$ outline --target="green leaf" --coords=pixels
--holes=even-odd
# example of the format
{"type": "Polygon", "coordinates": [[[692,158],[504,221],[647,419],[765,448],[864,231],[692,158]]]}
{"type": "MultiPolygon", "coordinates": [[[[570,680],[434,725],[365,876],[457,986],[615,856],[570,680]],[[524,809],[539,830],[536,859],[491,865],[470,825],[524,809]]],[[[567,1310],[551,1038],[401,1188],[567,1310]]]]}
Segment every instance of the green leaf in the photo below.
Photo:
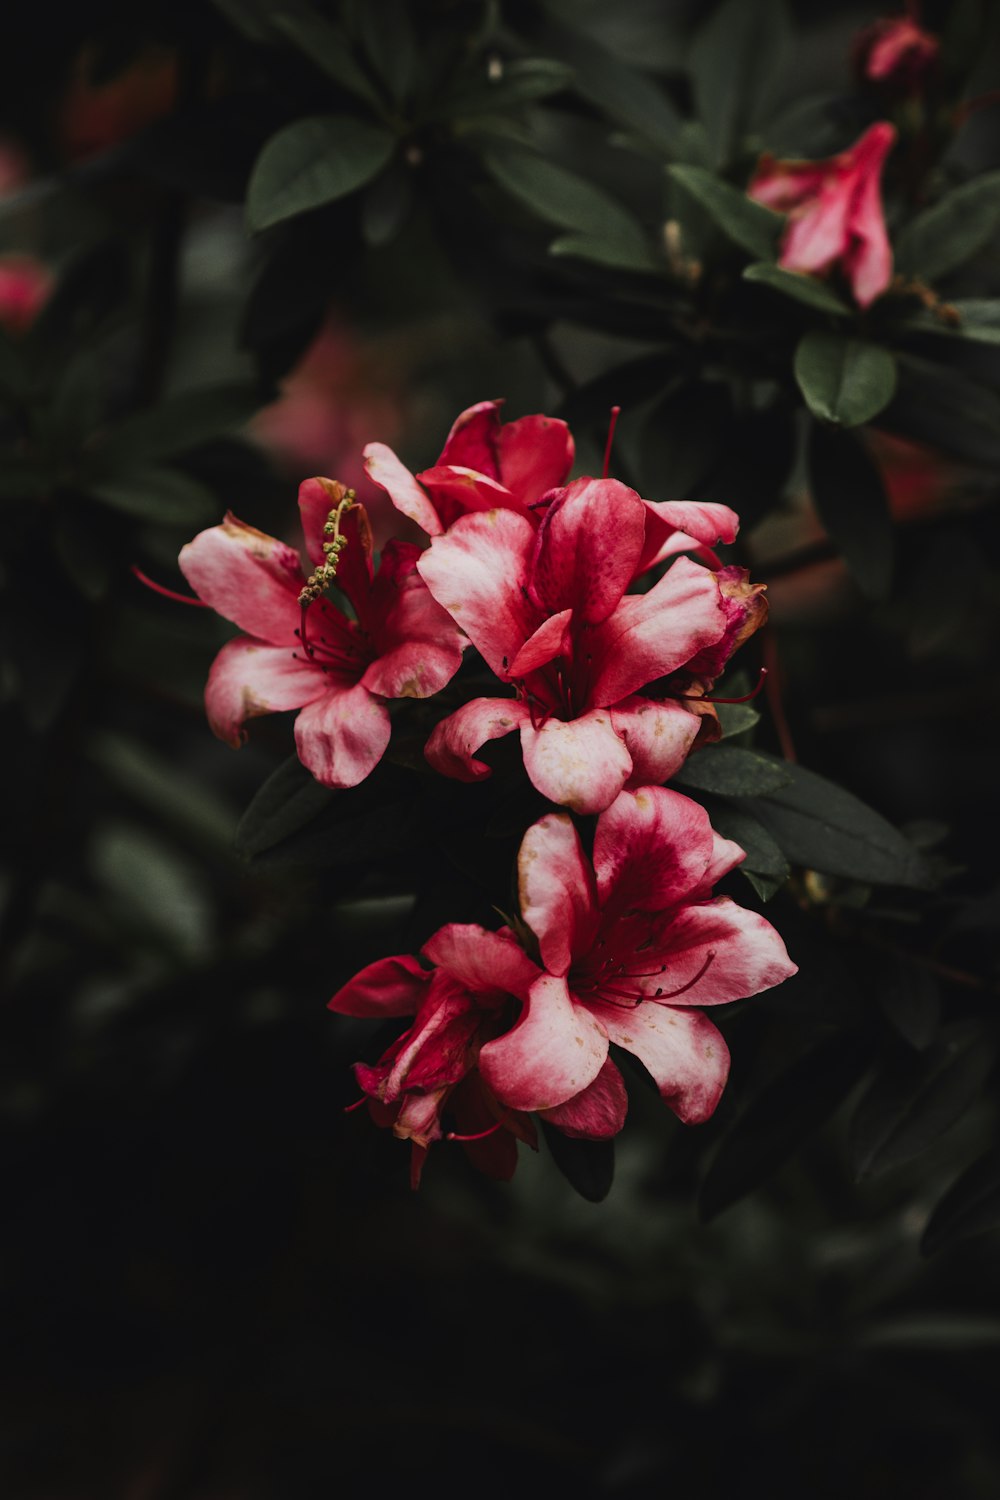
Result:
{"type": "Polygon", "coordinates": [[[417,74],[418,56],[413,26],[407,0],[379,0],[375,5],[369,1],[356,8],[356,23],[364,49],[378,78],[395,104],[401,105],[410,97],[417,74]]]}
{"type": "Polygon", "coordinates": [[[181,829],[199,842],[215,850],[231,848],[236,819],[214,791],[210,791],[191,777],[185,778],[179,774],[177,764],[158,755],[140,742],[112,732],[98,732],[87,747],[88,757],[106,773],[119,788],[171,827],[181,829]]]}
{"type": "Polygon", "coordinates": [[[751,255],[765,261],[776,254],[777,244],[784,222],[784,217],[755,202],[742,192],[713,174],[696,166],[675,164],[668,168],[669,175],[683,186],[708,214],[714,223],[735,243],[751,255]]]}
{"type": "Polygon", "coordinates": [[[880,425],[924,444],[938,447],[972,463],[994,468],[1000,466],[1000,400],[995,390],[976,381],[958,369],[907,353],[899,355],[899,389],[896,397],[880,425]]]}
{"type": "Polygon", "coordinates": [[[549,245],[549,254],[573,257],[611,268],[648,274],[662,271],[662,265],[655,257],[649,247],[623,243],[585,234],[573,234],[559,237],[549,245]]]}
{"type": "Polygon", "coordinates": [[[746,267],[742,274],[744,280],[762,284],[783,295],[820,311],[839,316],[850,316],[853,312],[822,280],[804,273],[791,272],[769,262],[759,262],[746,267]]]}
{"type": "Polygon", "coordinates": [[[708,809],[713,826],[720,835],[737,843],[746,852],[746,859],[737,869],[757,887],[758,880],[766,888],[758,891],[766,900],[785,884],[790,874],[790,867],[782,851],[768,830],[749,812],[728,802],[711,800],[708,809]]]}
{"type": "Polygon", "coordinates": [[[814,330],[805,334],[797,347],[794,358],[794,374],[810,411],[821,420],[847,427],[856,426],[871,420],[889,404],[896,392],[897,372],[894,357],[882,347],[826,331],[814,330]]]}
{"type": "Polygon", "coordinates": [[[300,119],[278,132],[264,147],[252,171],[247,194],[247,219],[252,230],[260,230],[341,198],[371,180],[384,167],[395,151],[395,139],[386,131],[347,116],[316,116],[300,119]]]}
{"type": "Polygon", "coordinates": [[[676,151],[682,123],[679,113],[664,91],[650,78],[624,62],[605,47],[578,32],[559,27],[558,34],[560,55],[565,57],[573,69],[577,91],[603,111],[613,120],[629,128],[663,154],[672,155],[676,151]]]}
{"type": "Polygon", "coordinates": [[[121,422],[88,462],[90,471],[106,474],[141,463],[148,464],[189,450],[249,420],[259,404],[251,387],[227,384],[190,390],[166,399],[155,406],[121,422]]]}
{"type": "Polygon", "coordinates": [[[756,726],[760,719],[760,714],[750,703],[740,704],[725,704],[719,703],[716,708],[721,728],[720,738],[724,740],[746,732],[756,726]]]}
{"type": "Polygon", "coordinates": [[[979,1094],[994,1059],[993,1047],[985,1046],[978,1029],[974,1035],[955,1036],[907,1058],[905,1065],[879,1073],[859,1103],[850,1125],[849,1151],[857,1181],[872,1177],[913,1159],[939,1139],[964,1115],[979,1094]]]}
{"type": "Polygon", "coordinates": [[[994,1147],[974,1162],[954,1183],[937,1205],[928,1222],[921,1241],[921,1250],[926,1255],[932,1255],[970,1236],[1000,1228],[1000,1154],[994,1147]]]}
{"type": "Polygon", "coordinates": [[[958,322],[954,323],[926,309],[909,315],[898,327],[899,331],[936,335],[995,345],[1000,343],[1000,299],[959,299],[948,303],[946,307],[958,315],[958,322]]]}
{"type": "Polygon", "coordinates": [[[543,1116],[539,1116],[544,1136],[555,1165],[574,1189],[589,1202],[600,1202],[607,1197],[613,1182],[615,1163],[613,1139],[603,1140],[585,1140],[568,1136],[547,1121],[543,1116]]]}
{"type": "Polygon", "coordinates": [[[174,470],[151,468],[87,481],[84,486],[87,492],[113,509],[140,519],[184,528],[199,527],[218,517],[219,505],[213,492],[198,480],[174,470]]]}
{"type": "Polygon", "coordinates": [[[629,211],[587,180],[533,152],[492,141],[483,152],[486,169],[502,187],[544,221],[596,241],[623,254],[642,258],[651,255],[643,228],[629,211]]]}
{"type": "Polygon", "coordinates": [[[309,824],[335,800],[336,793],[317,782],[296,755],[291,755],[277,768],[257,792],[240,821],[235,834],[235,849],[248,859],[269,850],[309,824]]]}
{"type": "Polygon", "coordinates": [[[372,248],[389,244],[400,231],[408,218],[414,201],[413,171],[402,162],[395,162],[366,189],[362,202],[361,225],[364,242],[372,248]]]}
{"type": "Polygon", "coordinates": [[[688,57],[698,118],[705,127],[715,165],[724,165],[737,154],[742,136],[767,109],[774,80],[783,73],[790,29],[785,6],[778,0],[724,0],[700,30],[688,57]]]}
{"type": "Polygon", "coordinates": [[[845,560],[861,591],[870,599],[886,599],[890,589],[893,567],[894,543],[892,519],[881,477],[867,450],[854,434],[813,423],[808,437],[807,462],[810,488],[820,521],[845,560]]]}
{"type": "Polygon", "coordinates": [[[444,118],[465,117],[516,109],[521,105],[566,89],[573,82],[573,70],[565,64],[551,59],[520,59],[505,64],[499,77],[493,78],[486,72],[476,78],[462,77],[460,87],[440,101],[434,112],[444,118]]]}
{"type": "Polygon", "coordinates": [[[766,754],[733,746],[709,746],[690,757],[672,779],[673,783],[707,792],[729,797],[757,796],[772,792],[791,783],[791,768],[783,762],[766,754]]]}
{"type": "Polygon", "coordinates": [[[699,1195],[699,1211],[703,1220],[710,1220],[751,1191],[793,1156],[805,1141],[829,1118],[856,1082],[862,1062],[858,1043],[853,1036],[838,1036],[819,1045],[766,1086],[743,1110],[723,1140],[705,1176],[699,1195]]]}
{"type": "Polygon", "coordinates": [[[785,765],[791,784],[754,801],[751,811],[763,823],[791,863],[858,882],[929,889],[934,885],[928,868],[920,853],[884,818],[848,791],[801,767],[785,765]]]}
{"type": "Polygon", "coordinates": [[[380,98],[354,55],[349,37],[342,27],[305,8],[293,10],[279,10],[269,17],[271,24],[285,36],[312,62],[343,89],[376,108],[381,108],[380,98]]]}
{"type": "Polygon", "coordinates": [[[142,827],[116,823],[98,828],[90,853],[91,870],[117,899],[123,910],[172,954],[177,953],[186,958],[197,959],[208,946],[211,930],[211,909],[199,867],[142,827]]]}
{"type": "Polygon", "coordinates": [[[1000,171],[992,171],[977,177],[950,192],[936,204],[919,215],[904,229],[895,246],[896,270],[933,282],[962,266],[985,247],[1000,225],[1000,171]]]}

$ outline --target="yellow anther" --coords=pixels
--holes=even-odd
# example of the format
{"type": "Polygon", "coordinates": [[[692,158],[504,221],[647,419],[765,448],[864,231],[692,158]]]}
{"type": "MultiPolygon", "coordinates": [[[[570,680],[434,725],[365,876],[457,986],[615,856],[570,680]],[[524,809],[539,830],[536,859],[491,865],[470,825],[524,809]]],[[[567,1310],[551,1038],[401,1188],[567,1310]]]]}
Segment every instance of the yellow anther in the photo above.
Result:
{"type": "Polygon", "coordinates": [[[340,534],[340,527],[343,515],[356,505],[356,491],[348,489],[338,505],[330,511],[322,529],[324,536],[331,538],[321,543],[325,559],[310,576],[300,593],[298,601],[303,608],[318,599],[335,578],[340,552],[347,544],[348,539],[340,534]]]}

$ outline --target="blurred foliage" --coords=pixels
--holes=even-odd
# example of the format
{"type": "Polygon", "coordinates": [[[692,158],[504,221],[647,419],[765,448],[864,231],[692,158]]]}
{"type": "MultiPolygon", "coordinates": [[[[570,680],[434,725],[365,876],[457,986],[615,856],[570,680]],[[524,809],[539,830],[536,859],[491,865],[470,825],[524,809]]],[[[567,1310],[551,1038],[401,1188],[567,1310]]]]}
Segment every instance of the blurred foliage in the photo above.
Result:
{"type": "MultiPolygon", "coordinates": [[[[927,0],[921,23],[943,38],[942,65],[924,95],[887,103],[850,73],[850,39],[877,9],[730,0],[717,4],[535,0],[223,0],[137,7],[106,0],[65,14],[43,4],[19,12],[0,63],[0,262],[27,256],[55,278],[28,321],[0,316],[0,700],[7,790],[0,908],[5,1033],[0,1090],[10,1220],[3,1247],[4,1492],[31,1500],[116,1496],[298,1498],[434,1473],[490,1493],[563,1481],[583,1495],[658,1495],[668,1482],[715,1495],[760,1469],[776,1495],[993,1497],[1000,1481],[993,1413],[1000,1166],[996,1100],[998,887],[988,818],[995,783],[1000,447],[1000,131],[990,98],[1000,47],[996,6],[927,0]],[[373,1027],[327,1015],[324,1001],[357,967],[416,947],[444,920],[496,922],[533,795],[497,745],[492,780],[467,788],[423,770],[424,706],[402,705],[389,759],[350,797],[320,789],[289,754],[288,724],[265,718],[236,757],[207,733],[200,695],[225,627],[141,586],[132,568],[179,592],[178,547],[229,508],[265,531],[292,536],[295,486],[310,471],[353,479],[363,441],[390,441],[414,467],[432,462],[457,411],[502,394],[510,412],[557,411],[573,424],[582,473],[599,466],[611,403],[623,406],[613,471],[653,499],[724,500],[744,518],[732,556],[770,586],[771,626],[721,692],[737,698],[766,664],[765,694],[723,711],[725,735],[675,779],[749,855],[727,886],[778,926],[801,972],[780,989],[726,1009],[734,1075],[712,1122],[684,1131],[633,1068],[630,1119],[612,1160],[553,1141],[498,1187],[440,1145],[417,1197],[406,1189],[406,1151],[354,1114],[350,1063],[379,1053],[373,1027]],[[899,283],[863,313],[840,282],[787,273],[776,263],[782,220],[743,192],[759,153],[821,158],[843,149],[887,110],[901,134],[885,185],[899,283]]],[[[377,536],[393,521],[370,492],[377,536]]]]}

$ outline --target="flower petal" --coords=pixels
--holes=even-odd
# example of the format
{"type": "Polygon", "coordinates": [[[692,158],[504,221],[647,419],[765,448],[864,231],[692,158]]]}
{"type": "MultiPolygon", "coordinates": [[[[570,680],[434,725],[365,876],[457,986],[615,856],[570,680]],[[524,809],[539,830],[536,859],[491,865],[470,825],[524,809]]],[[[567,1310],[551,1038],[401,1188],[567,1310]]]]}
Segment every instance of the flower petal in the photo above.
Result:
{"type": "Polygon", "coordinates": [[[301,761],[323,785],[338,788],[356,786],[367,777],[381,758],[389,742],[391,729],[389,715],[382,701],[370,693],[360,684],[329,687],[326,695],[303,709],[296,720],[295,733],[297,751],[301,761]]]}
{"type": "Polygon", "coordinates": [[[323,529],[331,511],[337,508],[346,496],[346,487],[338,481],[316,476],[303,481],[298,490],[298,504],[303,535],[307,554],[314,565],[319,565],[326,559],[323,550],[324,533],[323,529]]]}
{"type": "Polygon", "coordinates": [[[379,442],[373,442],[365,446],[363,453],[365,470],[372,481],[387,493],[396,509],[416,523],[429,536],[439,535],[444,529],[432,503],[413,475],[402,463],[389,447],[379,442]]]}
{"type": "Polygon", "coordinates": [[[501,483],[472,469],[454,465],[439,465],[418,474],[417,478],[428,494],[443,526],[447,529],[462,515],[498,508],[507,508],[524,513],[522,508],[501,483]]]}
{"type": "Polygon", "coordinates": [[[662,911],[676,905],[702,884],[714,850],[714,836],[706,810],[689,798],[663,787],[649,786],[634,792],[623,792],[597,821],[593,855],[599,901],[604,911],[662,911]]]}
{"type": "Polygon", "coordinates": [[[542,962],[550,973],[563,976],[568,973],[574,959],[586,955],[595,939],[598,922],[597,898],[593,870],[583,851],[579,836],[567,814],[548,814],[530,827],[522,840],[518,857],[519,897],[522,917],[538,938],[542,962]]]}
{"type": "Polygon", "coordinates": [[[499,399],[476,403],[459,414],[451,428],[438,461],[438,466],[451,465],[464,466],[501,483],[497,446],[501,425],[500,410],[502,403],[499,399]]]}
{"type": "Polygon", "coordinates": [[[548,614],[571,607],[577,620],[592,624],[606,619],[620,602],[634,575],[642,552],[645,527],[645,504],[635,492],[616,480],[580,478],[554,497],[542,519],[531,563],[528,590],[533,601],[548,614]]]}
{"type": "Polygon", "coordinates": [[[585,815],[602,811],[616,798],[632,772],[632,760],[624,741],[616,732],[609,711],[597,709],[567,722],[550,717],[540,728],[534,728],[526,714],[520,732],[525,769],[534,787],[550,800],[585,815]]]}
{"type": "Polygon", "coordinates": [[[776,985],[797,972],[797,966],[790,959],[780,935],[765,918],[736,904],[728,897],[719,897],[713,901],[682,907],[662,931],[656,954],[666,963],[665,975],[656,976],[665,992],[673,992],[692,981],[691,988],[670,1003],[677,1006],[700,1006],[726,1003],[757,994],[776,985]]]}
{"type": "Polygon", "coordinates": [[[593,1082],[578,1094],[563,1104],[544,1112],[544,1117],[569,1137],[587,1139],[606,1139],[614,1136],[623,1128],[627,1112],[628,1101],[624,1083],[619,1069],[609,1058],[593,1082]]]}
{"type": "Polygon", "coordinates": [[[238,637],[224,645],[214,660],[205,688],[205,705],[210,727],[217,736],[235,748],[243,742],[242,726],[247,719],[271,712],[297,709],[325,695],[329,688],[329,679],[321,669],[308,662],[297,660],[288,646],[273,646],[245,637],[238,637]]]}
{"type": "Polygon", "coordinates": [[[663,783],[680,769],[699,734],[701,718],[676,700],[660,701],[634,695],[609,711],[616,732],[625,742],[633,763],[628,785],[636,788],[663,783]]]}
{"type": "Polygon", "coordinates": [[[494,1000],[510,994],[525,1001],[531,984],[539,977],[539,970],[512,936],[486,930],[479,925],[451,923],[441,928],[422,948],[423,955],[475,996],[494,1000]]]}
{"type": "Polygon", "coordinates": [[[598,1075],[608,1055],[608,1040],[602,1027],[587,1010],[573,1002],[564,979],[544,974],[533,983],[520,1019],[511,1032],[484,1045],[479,1056],[479,1071],[500,1102],[511,1108],[528,1111],[553,1108],[579,1093],[598,1075]]]}
{"type": "Polygon", "coordinates": [[[247,525],[228,512],[223,524],[203,531],[181,549],[178,561],[182,572],[202,601],[249,635],[273,645],[292,643],[300,614],[298,596],[304,581],[298,554],[286,544],[247,525]]]}
{"type": "Polygon", "coordinates": [[[425,756],[431,766],[440,773],[458,780],[470,782],[486,778],[492,774],[489,764],[475,758],[477,751],[488,741],[505,736],[529,718],[528,709],[515,699],[492,699],[480,698],[467,703],[436,726],[425,747],[425,756]]]}
{"type": "Polygon", "coordinates": [[[665,1102],[685,1124],[702,1123],[713,1114],[729,1073],[729,1050],[720,1032],[702,1012],[676,1010],[672,1006],[644,1003],[627,1010],[598,1001],[587,1001],[588,1007],[607,1032],[611,1041],[636,1055],[652,1076],[665,1102]]]}
{"type": "Polygon", "coordinates": [[[636,571],[640,574],[677,551],[692,550],[697,546],[711,548],[720,542],[733,543],[738,532],[739,520],[737,514],[725,505],[705,502],[653,502],[646,500],[646,525],[642,554],[636,571]]]}
{"type": "Polygon", "coordinates": [[[433,596],[462,628],[493,670],[501,678],[506,680],[509,664],[543,621],[543,613],[530,603],[524,592],[528,560],[534,545],[535,532],[530,520],[510,510],[496,509],[459,518],[444,536],[435,537],[428,552],[423,555],[418,567],[433,596]]]}
{"type": "Polygon", "coordinates": [[[432,976],[411,955],[399,955],[378,960],[362,969],[337,992],[328,1003],[328,1008],[347,1016],[384,1018],[415,1014],[424,1000],[432,976]]]}
{"type": "Polygon", "coordinates": [[[551,489],[564,483],[574,460],[574,443],[567,424],[561,420],[539,414],[528,415],[501,426],[498,440],[499,476],[502,482],[523,506],[530,506],[551,489]]]}
{"type": "Polygon", "coordinates": [[[662,676],[672,673],[725,634],[726,618],[715,573],[683,557],[676,561],[657,585],[646,594],[627,596],[610,617],[589,633],[593,658],[590,701],[597,704],[616,704],[662,676]]]}
{"type": "Polygon", "coordinates": [[[384,550],[379,571],[372,593],[373,613],[378,613],[371,632],[378,658],[367,667],[361,682],[368,690],[388,698],[428,698],[446,685],[461,665],[464,642],[455,623],[433,597],[416,569],[417,550],[391,540],[384,550]]]}
{"type": "Polygon", "coordinates": [[[519,679],[547,664],[559,655],[567,655],[571,648],[569,628],[573,610],[566,609],[546,619],[517,653],[508,670],[510,679],[519,679]]]}

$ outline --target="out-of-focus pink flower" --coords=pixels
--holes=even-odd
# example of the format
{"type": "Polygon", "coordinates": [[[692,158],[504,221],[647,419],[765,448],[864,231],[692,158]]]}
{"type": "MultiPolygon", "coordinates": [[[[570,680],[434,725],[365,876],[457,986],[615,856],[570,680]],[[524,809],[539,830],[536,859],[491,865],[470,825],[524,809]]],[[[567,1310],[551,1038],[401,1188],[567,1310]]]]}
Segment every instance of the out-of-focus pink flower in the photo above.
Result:
{"type": "Polygon", "coordinates": [[[536,788],[552,801],[586,814],[604,810],[624,787],[665,781],[679,768],[700,733],[711,737],[716,725],[712,708],[699,699],[741,639],[762,623],[767,613],[759,585],[750,585],[742,569],[714,571],[681,557],[648,593],[625,595],[644,549],[647,509],[640,497],[618,481],[581,478],[552,496],[539,526],[510,508],[461,515],[444,535],[436,536],[418,566],[434,597],[460,625],[501,682],[515,686],[517,697],[473,699],[437,726],[426,746],[427,759],[440,772],[469,782],[491,774],[475,754],[486,742],[519,729],[526,772],[536,788]],[[672,686],[645,696],[646,686],[681,673],[684,702],[670,696],[672,686]],[[688,687],[700,680],[689,701],[688,687]]]}
{"type": "Polygon", "coordinates": [[[862,30],[855,39],[852,50],[856,67],[862,77],[874,83],[888,86],[895,91],[911,92],[918,87],[939,56],[940,44],[937,37],[921,28],[910,15],[881,18],[862,30]]]}
{"type": "Polygon", "coordinates": [[[788,213],[789,222],[783,238],[779,264],[789,271],[824,274],[839,265],[860,307],[867,307],[888,287],[892,274],[892,255],[884,220],[880,188],[881,169],[896,139],[896,130],[889,122],[877,122],[848,150],[824,161],[778,161],[768,155],[762,157],[748,189],[749,196],[768,207],[788,213]]]}
{"type": "Polygon", "coordinates": [[[128,139],[173,109],[177,98],[178,76],[178,57],[174,49],[154,45],[146,48],[118,74],[104,82],[94,82],[92,75],[94,60],[93,49],[88,47],[78,56],[59,113],[58,129],[64,148],[71,159],[85,158],[128,139]]]}
{"type": "MultiPolygon", "coordinates": [[[[370,443],[364,448],[365,467],[372,480],[388,493],[394,505],[431,537],[442,535],[460,516],[499,508],[511,510],[539,526],[553,496],[560,493],[572,466],[576,447],[565,422],[537,413],[505,424],[501,420],[501,400],[492,400],[473,405],[457,417],[436,465],[414,476],[384,443],[370,443]]],[[[732,543],[738,528],[738,516],[724,504],[643,501],[647,511],[644,546],[636,562],[637,575],[676,552],[712,547],[719,541],[732,543]]]]}
{"type": "Polygon", "coordinates": [[[0,325],[10,333],[21,334],[29,328],[51,295],[56,279],[52,271],[35,257],[23,254],[0,256],[0,325]]]}
{"type": "Polygon", "coordinates": [[[356,618],[350,620],[306,580],[295,550],[228,515],[224,524],[200,533],[180,554],[180,567],[200,598],[247,633],[224,645],[210,670],[205,705],[213,732],[235,747],[241,743],[247,718],[275,711],[301,709],[294,728],[298,757],[324,786],[354,787],[370,774],[386,749],[391,734],[386,699],[430,696],[448,683],[460,665],[463,645],[457,628],[430,594],[416,570],[418,548],[396,541],[385,547],[377,576],[373,570],[371,534],[363,507],[351,504],[342,484],[315,477],[300,486],[299,504],[307,552],[320,572],[330,564],[331,537],[337,584],[352,604],[356,618]]]}
{"type": "Polygon", "coordinates": [[[527,956],[509,929],[493,934],[477,926],[454,924],[441,929],[421,950],[433,973],[406,955],[382,960],[363,970],[331,999],[330,1008],[350,1016],[415,1016],[414,1023],[372,1069],[360,1064],[354,1070],[376,1120],[414,1143],[414,1180],[432,1141],[488,1131],[488,1138],[467,1142],[467,1149],[494,1153],[477,1163],[495,1175],[509,1177],[516,1163],[516,1137],[534,1142],[528,1115],[537,1112],[570,1137],[605,1140],[622,1130],[628,1105],[624,1083],[608,1052],[611,1042],[633,1053],[653,1076],[666,1103],[686,1124],[706,1121],[718,1103],[728,1073],[729,1053],[721,1034],[700,1008],[754,995],[797,972],[778,934],[766,920],[725,898],[712,898],[712,886],[744,857],[742,849],[714,833],[703,808],[677,793],[658,787],[622,794],[597,820],[592,861],[567,814],[549,814],[527,830],[518,858],[522,929],[538,959],[527,956]],[[459,1130],[445,1132],[444,1113],[452,1113],[459,1130]]]}
{"type": "Polygon", "coordinates": [[[380,548],[398,528],[398,518],[386,501],[384,490],[369,479],[361,453],[373,431],[395,441],[403,427],[403,400],[401,376],[392,360],[335,317],[330,318],[292,371],[282,380],[278,399],[255,415],[249,429],[251,436],[271,453],[281,468],[292,475],[310,471],[336,474],[346,486],[353,489],[369,514],[376,546],[380,548]]]}

